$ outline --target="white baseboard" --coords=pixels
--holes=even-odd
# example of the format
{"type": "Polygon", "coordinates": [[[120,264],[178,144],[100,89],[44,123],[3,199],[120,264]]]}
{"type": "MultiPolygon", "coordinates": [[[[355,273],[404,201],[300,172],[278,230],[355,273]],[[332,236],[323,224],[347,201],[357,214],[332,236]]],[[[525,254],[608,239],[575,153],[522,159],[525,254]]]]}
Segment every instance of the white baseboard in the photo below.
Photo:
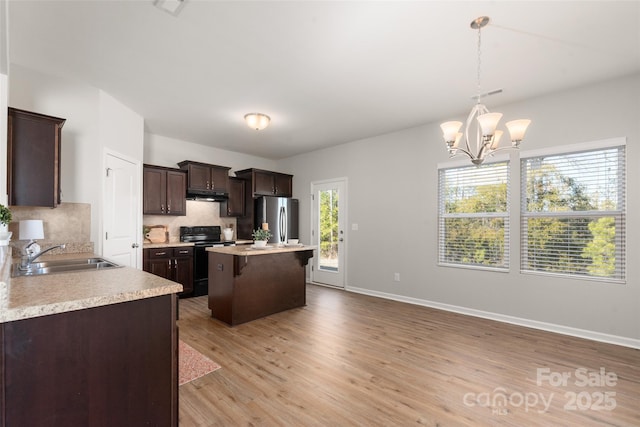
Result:
{"type": "Polygon", "coordinates": [[[356,293],[428,307],[466,315],[488,319],[511,324],[582,338],[600,342],[618,345],[633,348],[640,349],[640,340],[576,328],[511,316],[447,304],[381,292],[355,287],[347,287],[345,290],[356,293]]]}

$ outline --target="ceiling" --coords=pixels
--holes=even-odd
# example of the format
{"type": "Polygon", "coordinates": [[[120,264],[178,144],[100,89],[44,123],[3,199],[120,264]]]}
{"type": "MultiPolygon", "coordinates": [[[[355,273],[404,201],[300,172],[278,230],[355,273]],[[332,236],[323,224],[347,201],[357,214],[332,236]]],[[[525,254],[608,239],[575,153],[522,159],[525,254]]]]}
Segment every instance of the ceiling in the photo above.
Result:
{"type": "Polygon", "coordinates": [[[467,115],[476,93],[477,33],[468,26],[477,16],[488,15],[492,21],[482,32],[482,92],[502,88],[504,93],[485,99],[489,107],[640,72],[640,1],[552,1],[467,1],[216,1],[188,0],[178,17],[154,7],[152,0],[124,1],[37,1],[9,0],[9,62],[101,88],[144,117],[146,132],[272,159],[278,159],[397,130],[467,115]],[[271,125],[261,132],[250,129],[243,123],[243,114],[256,111],[271,115],[271,125]]]}

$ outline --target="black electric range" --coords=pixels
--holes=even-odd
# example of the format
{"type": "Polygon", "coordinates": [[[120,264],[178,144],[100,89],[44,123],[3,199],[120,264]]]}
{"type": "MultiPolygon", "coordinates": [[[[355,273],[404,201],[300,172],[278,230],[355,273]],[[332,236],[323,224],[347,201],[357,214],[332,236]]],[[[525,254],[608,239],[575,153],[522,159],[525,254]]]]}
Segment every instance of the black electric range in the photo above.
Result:
{"type": "Polygon", "coordinates": [[[221,226],[198,226],[190,227],[182,226],[180,229],[180,241],[194,243],[194,290],[192,296],[197,296],[208,295],[208,254],[205,248],[212,247],[235,246],[235,241],[223,241],[221,238],[221,226]]]}

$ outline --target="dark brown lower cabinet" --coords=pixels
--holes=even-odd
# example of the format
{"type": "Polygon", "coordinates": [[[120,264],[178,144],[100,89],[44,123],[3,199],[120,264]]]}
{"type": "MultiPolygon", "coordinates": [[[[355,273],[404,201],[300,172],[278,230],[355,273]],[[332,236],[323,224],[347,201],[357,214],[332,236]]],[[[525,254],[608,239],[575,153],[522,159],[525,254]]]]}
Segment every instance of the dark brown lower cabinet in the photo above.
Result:
{"type": "Polygon", "coordinates": [[[183,285],[183,291],[179,295],[184,296],[192,293],[194,281],[193,275],[194,263],[194,247],[166,247],[164,248],[148,248],[143,250],[143,270],[158,276],[174,281],[183,285]]]}
{"type": "Polygon", "coordinates": [[[0,426],[178,426],[178,395],[176,305],[176,295],[164,295],[140,300],[5,323],[0,326],[0,337],[3,348],[1,357],[0,426]]]}

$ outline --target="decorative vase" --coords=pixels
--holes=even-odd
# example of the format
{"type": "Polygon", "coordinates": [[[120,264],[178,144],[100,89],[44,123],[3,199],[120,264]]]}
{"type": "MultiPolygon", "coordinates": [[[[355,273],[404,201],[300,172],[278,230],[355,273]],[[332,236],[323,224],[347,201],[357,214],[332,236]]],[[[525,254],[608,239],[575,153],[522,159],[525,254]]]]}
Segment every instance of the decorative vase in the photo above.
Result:
{"type": "Polygon", "coordinates": [[[254,240],[254,246],[257,247],[266,247],[267,243],[267,241],[265,240],[254,240]]]}

